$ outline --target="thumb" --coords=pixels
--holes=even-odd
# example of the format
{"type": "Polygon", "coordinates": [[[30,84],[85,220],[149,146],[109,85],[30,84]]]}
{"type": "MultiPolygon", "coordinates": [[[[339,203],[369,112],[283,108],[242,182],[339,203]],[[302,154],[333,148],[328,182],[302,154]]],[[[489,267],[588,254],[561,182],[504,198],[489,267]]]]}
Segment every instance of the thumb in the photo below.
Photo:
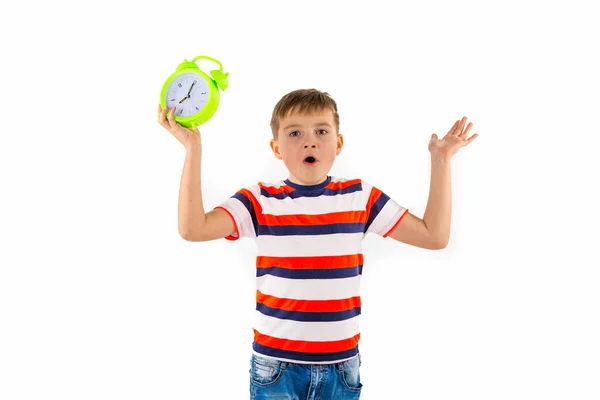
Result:
{"type": "Polygon", "coordinates": [[[431,140],[435,140],[433,139],[437,140],[438,138],[437,134],[433,133],[431,137],[431,140]]]}

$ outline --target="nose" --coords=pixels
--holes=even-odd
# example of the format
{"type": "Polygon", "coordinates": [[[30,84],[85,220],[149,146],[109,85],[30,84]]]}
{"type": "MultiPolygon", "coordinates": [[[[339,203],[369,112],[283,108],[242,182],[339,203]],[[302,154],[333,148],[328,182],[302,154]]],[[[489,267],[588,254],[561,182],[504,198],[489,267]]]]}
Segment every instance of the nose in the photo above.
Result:
{"type": "Polygon", "coordinates": [[[318,142],[316,137],[312,135],[305,135],[304,140],[304,149],[311,148],[315,149],[318,142]]]}
{"type": "Polygon", "coordinates": [[[317,144],[316,140],[314,138],[310,137],[305,140],[304,148],[306,149],[310,147],[311,148],[316,148],[316,144],[317,144]]]}

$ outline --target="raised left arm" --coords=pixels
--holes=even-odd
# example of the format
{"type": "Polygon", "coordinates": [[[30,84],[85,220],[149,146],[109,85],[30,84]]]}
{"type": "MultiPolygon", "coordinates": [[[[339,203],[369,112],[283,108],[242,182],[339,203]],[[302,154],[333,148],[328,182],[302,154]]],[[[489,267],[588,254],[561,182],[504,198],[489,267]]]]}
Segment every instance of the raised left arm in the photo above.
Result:
{"type": "Polygon", "coordinates": [[[467,118],[463,116],[463,119],[456,122],[445,137],[438,140],[437,135],[433,133],[429,145],[431,156],[431,173],[429,197],[423,220],[408,212],[389,234],[391,238],[404,243],[427,249],[437,250],[445,248],[449,242],[451,219],[451,176],[450,161],[453,155],[462,147],[472,142],[478,135],[477,133],[468,138],[467,137],[472,126],[472,122],[464,129],[467,118]]]}

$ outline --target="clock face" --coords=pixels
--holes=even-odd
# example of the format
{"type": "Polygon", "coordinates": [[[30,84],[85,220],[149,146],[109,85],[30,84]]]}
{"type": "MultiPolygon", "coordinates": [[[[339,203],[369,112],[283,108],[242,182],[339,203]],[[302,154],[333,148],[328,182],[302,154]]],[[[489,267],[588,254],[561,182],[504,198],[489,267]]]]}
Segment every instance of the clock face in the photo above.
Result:
{"type": "Polygon", "coordinates": [[[209,88],[207,83],[203,77],[194,73],[185,73],[176,77],[169,85],[166,94],[166,106],[169,108],[176,107],[175,115],[179,117],[189,117],[199,112],[207,103],[209,95],[209,88]]]}

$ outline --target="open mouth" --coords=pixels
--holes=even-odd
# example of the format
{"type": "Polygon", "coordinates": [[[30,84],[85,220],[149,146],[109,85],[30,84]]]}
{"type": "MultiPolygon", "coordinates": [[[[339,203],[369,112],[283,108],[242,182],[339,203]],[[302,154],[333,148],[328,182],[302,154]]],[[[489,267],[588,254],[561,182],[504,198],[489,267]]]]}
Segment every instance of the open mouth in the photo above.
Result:
{"type": "Polygon", "coordinates": [[[309,156],[304,159],[304,163],[307,164],[311,165],[317,162],[317,161],[313,156],[309,156]]]}

